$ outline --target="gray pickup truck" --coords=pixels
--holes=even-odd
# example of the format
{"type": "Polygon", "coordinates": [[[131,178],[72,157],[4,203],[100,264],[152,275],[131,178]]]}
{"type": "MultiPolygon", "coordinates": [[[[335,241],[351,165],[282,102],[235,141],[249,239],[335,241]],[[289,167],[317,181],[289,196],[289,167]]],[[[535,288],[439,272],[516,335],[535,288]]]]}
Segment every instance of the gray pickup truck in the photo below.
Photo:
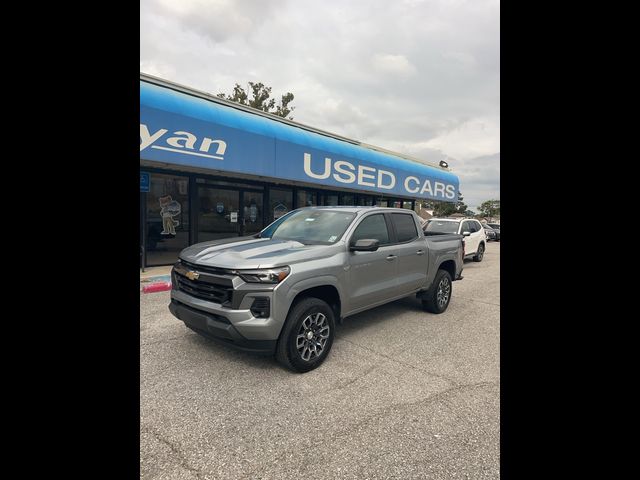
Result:
{"type": "Polygon", "coordinates": [[[188,327],[205,337],[257,353],[275,354],[277,360],[294,371],[305,372],[314,369],[325,360],[333,343],[336,321],[363,311],[416,293],[427,311],[438,314],[446,310],[451,299],[452,281],[462,279],[463,253],[462,236],[453,234],[425,237],[418,217],[412,210],[372,207],[309,207],[291,211],[254,236],[220,240],[192,245],[182,251],[173,269],[170,311],[188,327]]]}

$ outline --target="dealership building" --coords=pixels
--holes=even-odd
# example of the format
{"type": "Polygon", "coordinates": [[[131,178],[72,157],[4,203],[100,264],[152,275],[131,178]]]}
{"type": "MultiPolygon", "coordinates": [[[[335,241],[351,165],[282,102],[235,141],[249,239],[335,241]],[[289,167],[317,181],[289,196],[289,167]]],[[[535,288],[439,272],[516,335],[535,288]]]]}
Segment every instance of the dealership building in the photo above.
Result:
{"type": "Polygon", "coordinates": [[[404,155],[366,144],[225,100],[209,94],[141,73],[140,80],[140,234],[143,266],[167,265],[175,262],[180,251],[189,245],[208,240],[254,234],[288,211],[305,206],[373,205],[413,209],[417,199],[457,202],[459,179],[446,168],[427,164],[404,155]]]}

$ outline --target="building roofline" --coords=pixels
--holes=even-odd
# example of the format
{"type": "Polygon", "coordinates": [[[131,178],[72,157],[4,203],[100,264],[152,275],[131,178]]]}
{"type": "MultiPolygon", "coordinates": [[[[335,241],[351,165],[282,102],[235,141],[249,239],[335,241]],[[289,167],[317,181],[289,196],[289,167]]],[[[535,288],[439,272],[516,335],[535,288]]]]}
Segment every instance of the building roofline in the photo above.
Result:
{"type": "Polygon", "coordinates": [[[145,73],[140,72],[140,80],[163,87],[233,108],[244,111],[251,114],[261,116],[265,118],[325,136],[356,145],[378,152],[402,158],[416,163],[425,165],[447,171],[451,171],[451,169],[401,153],[396,152],[355,140],[330,132],[297,122],[266,112],[239,104],[216,96],[206,92],[189,87],[145,73]]]}

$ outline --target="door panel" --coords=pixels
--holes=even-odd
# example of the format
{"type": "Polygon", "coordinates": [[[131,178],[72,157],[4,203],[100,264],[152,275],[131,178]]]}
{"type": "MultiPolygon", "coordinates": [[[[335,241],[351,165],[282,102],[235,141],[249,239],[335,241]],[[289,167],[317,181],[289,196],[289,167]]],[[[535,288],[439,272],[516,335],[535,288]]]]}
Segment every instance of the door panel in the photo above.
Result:
{"type": "Polygon", "coordinates": [[[391,217],[396,233],[398,242],[395,246],[398,266],[398,295],[406,293],[408,294],[424,285],[426,281],[428,257],[426,243],[423,238],[418,237],[418,232],[413,215],[392,213],[391,217]]]}
{"type": "Polygon", "coordinates": [[[349,309],[351,311],[366,307],[397,296],[397,257],[394,246],[388,245],[391,239],[388,226],[384,216],[380,213],[366,216],[361,220],[349,239],[349,245],[360,239],[377,239],[382,246],[375,252],[349,252],[348,284],[349,288],[348,297],[350,298],[349,309]]]}
{"type": "Polygon", "coordinates": [[[466,245],[465,250],[466,254],[475,253],[477,250],[479,242],[478,234],[475,230],[475,226],[472,222],[468,221],[464,221],[461,228],[460,233],[468,230],[471,234],[470,236],[466,237],[465,244],[466,245]]]}
{"type": "Polygon", "coordinates": [[[481,241],[485,238],[484,230],[482,228],[477,222],[469,222],[473,232],[471,236],[474,242],[474,247],[473,252],[477,252],[481,241]]]}
{"type": "Polygon", "coordinates": [[[236,236],[240,235],[240,228],[241,222],[239,209],[240,199],[240,191],[223,189],[201,185],[198,185],[198,203],[199,207],[198,214],[197,242],[200,242],[236,236]]]}
{"type": "Polygon", "coordinates": [[[350,252],[349,286],[350,310],[356,310],[395,297],[397,293],[397,258],[393,258],[396,249],[392,246],[380,247],[376,252],[350,252]]]}

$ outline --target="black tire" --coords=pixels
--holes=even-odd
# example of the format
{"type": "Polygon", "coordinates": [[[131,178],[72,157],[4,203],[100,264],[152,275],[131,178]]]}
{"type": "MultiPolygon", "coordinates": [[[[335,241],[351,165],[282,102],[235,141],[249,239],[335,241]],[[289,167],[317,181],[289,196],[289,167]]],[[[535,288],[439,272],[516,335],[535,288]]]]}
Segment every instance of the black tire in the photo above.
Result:
{"type": "Polygon", "coordinates": [[[480,243],[477,251],[473,258],[473,261],[477,262],[481,262],[483,258],[485,247],[484,243],[480,243]]]}
{"type": "Polygon", "coordinates": [[[297,302],[290,310],[279,338],[276,349],[276,360],[293,371],[302,373],[315,369],[326,359],[332,346],[335,333],[335,325],[334,312],[326,302],[318,298],[308,297],[297,302]],[[318,355],[318,349],[322,344],[322,349],[318,355]],[[314,335],[310,338],[306,338],[306,335],[314,335]]]}
{"type": "Polygon", "coordinates": [[[451,299],[452,289],[452,282],[451,275],[445,270],[439,270],[436,275],[432,287],[422,296],[422,304],[424,309],[430,313],[439,314],[443,313],[447,309],[451,299]]]}

